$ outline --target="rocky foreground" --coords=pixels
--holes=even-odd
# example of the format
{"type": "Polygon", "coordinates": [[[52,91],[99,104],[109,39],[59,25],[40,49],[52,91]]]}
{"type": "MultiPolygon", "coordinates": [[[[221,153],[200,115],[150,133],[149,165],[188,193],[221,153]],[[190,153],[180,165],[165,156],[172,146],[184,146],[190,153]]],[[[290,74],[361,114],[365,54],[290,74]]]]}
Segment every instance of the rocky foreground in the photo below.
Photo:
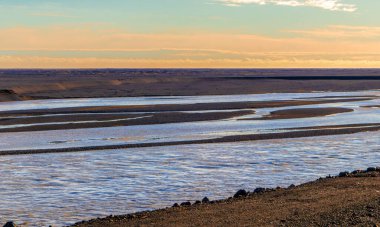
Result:
{"type": "Polygon", "coordinates": [[[174,204],[173,207],[154,211],[117,216],[111,216],[101,219],[80,222],[73,225],[82,227],[93,226],[207,226],[380,226],[380,167],[376,168],[369,168],[365,171],[343,172],[334,177],[329,176],[315,181],[297,186],[292,185],[287,188],[278,188],[272,189],[258,188],[251,192],[240,189],[234,196],[224,200],[211,201],[207,198],[193,203],[186,201],[179,204],[174,204]]]}

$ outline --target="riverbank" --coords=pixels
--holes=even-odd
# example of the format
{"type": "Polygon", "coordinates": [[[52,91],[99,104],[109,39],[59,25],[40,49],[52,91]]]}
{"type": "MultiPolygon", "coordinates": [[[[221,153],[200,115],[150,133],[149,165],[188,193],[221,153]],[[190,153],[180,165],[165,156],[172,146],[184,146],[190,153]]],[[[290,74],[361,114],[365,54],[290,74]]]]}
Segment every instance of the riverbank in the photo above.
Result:
{"type": "Polygon", "coordinates": [[[230,225],[239,226],[375,226],[380,224],[380,168],[369,168],[365,171],[342,172],[337,176],[323,178],[297,186],[292,185],[287,188],[266,189],[258,188],[252,192],[240,191],[225,200],[196,202],[190,203],[186,201],[180,205],[175,205],[171,208],[118,216],[114,216],[77,223],[73,225],[77,227],[98,226],[226,226],[230,225]]]}

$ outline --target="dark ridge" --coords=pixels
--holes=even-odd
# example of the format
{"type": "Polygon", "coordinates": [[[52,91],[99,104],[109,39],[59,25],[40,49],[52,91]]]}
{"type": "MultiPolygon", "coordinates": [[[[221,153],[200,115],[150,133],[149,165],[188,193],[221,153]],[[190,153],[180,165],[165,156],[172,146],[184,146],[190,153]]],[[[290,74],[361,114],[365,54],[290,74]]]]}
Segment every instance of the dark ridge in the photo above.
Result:
{"type": "Polygon", "coordinates": [[[380,76],[361,76],[357,75],[359,76],[268,76],[255,76],[257,77],[251,76],[245,76],[225,77],[220,77],[217,79],[237,80],[260,80],[264,79],[285,80],[380,80],[380,76]]]}

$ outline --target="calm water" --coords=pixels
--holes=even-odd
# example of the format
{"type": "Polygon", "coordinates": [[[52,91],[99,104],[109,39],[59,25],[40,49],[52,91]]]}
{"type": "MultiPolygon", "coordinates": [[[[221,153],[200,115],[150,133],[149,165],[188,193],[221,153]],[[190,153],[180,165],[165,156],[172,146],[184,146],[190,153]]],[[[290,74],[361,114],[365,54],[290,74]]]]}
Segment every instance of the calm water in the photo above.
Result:
{"type": "Polygon", "coordinates": [[[370,132],[351,135],[236,143],[164,147],[77,153],[4,156],[0,157],[1,172],[0,179],[0,211],[2,224],[7,220],[16,220],[35,225],[45,225],[50,224],[63,225],[86,219],[113,214],[121,214],[155,208],[160,208],[187,200],[200,199],[207,195],[213,199],[228,197],[241,188],[252,190],[258,186],[270,187],[296,184],[330,174],[336,174],[340,171],[357,169],[378,165],[380,160],[380,132],[370,132]]]}
{"type": "MultiPolygon", "coordinates": [[[[271,187],[297,184],[330,174],[336,174],[343,170],[351,170],[380,165],[380,131],[347,135],[234,143],[193,145],[70,153],[5,156],[0,156],[1,173],[0,178],[0,223],[11,220],[33,226],[50,225],[68,225],[80,220],[113,214],[121,214],[143,210],[170,206],[175,202],[197,199],[207,196],[212,199],[224,198],[230,196],[237,190],[241,188],[252,190],[256,187],[271,187]]],[[[332,124],[380,123],[380,113],[378,109],[360,107],[360,106],[378,104],[379,100],[371,101],[318,105],[312,106],[337,106],[354,108],[355,112],[315,118],[265,121],[240,121],[233,119],[220,121],[90,129],[24,133],[0,133],[0,145],[3,150],[103,144],[180,140],[215,137],[232,134],[259,133],[283,128],[332,124]]],[[[246,99],[276,100],[333,95],[343,95],[340,93],[315,93],[311,94],[287,94],[285,99],[283,94],[272,94],[256,96],[250,94],[246,99]]],[[[70,100],[41,101],[46,108],[73,105],[70,100]]],[[[0,104],[2,109],[29,109],[35,107],[30,102],[8,105],[0,104]]],[[[195,102],[207,102],[214,97],[184,97],[195,102]]],[[[376,95],[380,93],[376,91],[357,93],[343,93],[347,95],[376,95]]],[[[144,102],[172,102],[173,99],[155,98],[144,102]]],[[[258,116],[279,108],[259,109],[258,116]]],[[[232,96],[223,98],[239,101],[246,96],[232,96]]],[[[112,102],[106,105],[116,104],[112,102]]]]}
{"type": "MultiPolygon", "coordinates": [[[[275,108],[266,108],[256,109],[257,113],[237,118],[203,122],[194,122],[151,125],[143,125],[123,127],[96,128],[52,131],[10,133],[0,133],[0,152],[6,150],[15,150],[57,148],[136,143],[165,142],[172,141],[197,140],[232,135],[267,133],[282,131],[286,128],[328,125],[371,123],[380,123],[380,108],[362,108],[361,106],[380,104],[379,98],[368,101],[334,103],[330,104],[275,108]],[[355,112],[313,118],[274,120],[269,121],[253,120],[238,120],[246,118],[259,117],[275,110],[306,107],[340,107],[353,108],[355,112]]],[[[220,96],[209,96],[170,98],[166,97],[144,98],[81,99],[77,100],[49,100],[20,102],[0,103],[0,110],[7,110],[66,107],[74,106],[113,105],[143,105],[168,103],[177,104],[189,103],[214,102],[222,101],[226,102],[239,101],[278,100],[291,100],[314,97],[335,96],[380,95],[380,91],[367,91],[365,92],[349,92],[345,93],[337,92],[281,94],[242,95],[220,96]]],[[[0,127],[17,127],[11,125],[1,126],[0,127]]]]}

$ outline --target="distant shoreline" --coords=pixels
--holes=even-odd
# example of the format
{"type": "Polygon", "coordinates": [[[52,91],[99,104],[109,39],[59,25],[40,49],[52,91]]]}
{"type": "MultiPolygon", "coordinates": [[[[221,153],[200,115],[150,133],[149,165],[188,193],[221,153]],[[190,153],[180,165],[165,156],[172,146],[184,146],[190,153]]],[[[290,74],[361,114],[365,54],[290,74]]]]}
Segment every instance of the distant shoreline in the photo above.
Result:
{"type": "Polygon", "coordinates": [[[12,101],[46,99],[79,98],[124,97],[169,96],[229,95],[238,94],[288,93],[295,93],[321,91],[338,91],[343,92],[380,89],[380,69],[91,69],[75,70],[71,69],[53,70],[0,70],[0,101],[12,101]]]}

